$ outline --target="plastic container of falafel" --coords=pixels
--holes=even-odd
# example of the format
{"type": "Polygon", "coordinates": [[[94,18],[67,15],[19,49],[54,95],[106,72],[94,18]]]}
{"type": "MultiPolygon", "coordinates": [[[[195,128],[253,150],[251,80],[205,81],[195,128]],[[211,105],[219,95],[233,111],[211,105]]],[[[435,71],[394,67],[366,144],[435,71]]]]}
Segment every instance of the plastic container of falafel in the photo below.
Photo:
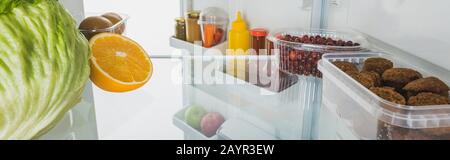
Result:
{"type": "Polygon", "coordinates": [[[322,57],[322,55],[326,53],[345,52],[358,52],[367,51],[369,44],[366,38],[362,35],[356,32],[347,30],[335,30],[313,29],[282,29],[277,31],[271,32],[267,39],[273,43],[273,49],[275,49],[275,54],[280,56],[280,69],[287,72],[303,76],[321,77],[322,75],[318,68],[318,62],[322,57]]]}
{"type": "Polygon", "coordinates": [[[104,33],[114,33],[123,35],[125,34],[127,22],[129,18],[129,16],[125,14],[121,13],[116,13],[110,12],[106,13],[93,13],[89,12],[84,15],[85,18],[78,24],[80,32],[85,36],[88,40],[97,34],[104,33]]]}
{"type": "Polygon", "coordinates": [[[318,67],[323,74],[323,86],[322,107],[320,112],[319,125],[319,139],[331,139],[335,138],[344,139],[385,140],[450,140],[450,102],[449,97],[450,71],[421,59],[415,57],[410,60],[399,59],[386,53],[336,53],[334,54],[325,54],[318,67]],[[379,75],[372,78],[362,75],[363,72],[371,72],[379,75]],[[345,62],[351,65],[343,65],[339,62],[345,62]],[[358,71],[350,71],[356,69],[358,71]]]}

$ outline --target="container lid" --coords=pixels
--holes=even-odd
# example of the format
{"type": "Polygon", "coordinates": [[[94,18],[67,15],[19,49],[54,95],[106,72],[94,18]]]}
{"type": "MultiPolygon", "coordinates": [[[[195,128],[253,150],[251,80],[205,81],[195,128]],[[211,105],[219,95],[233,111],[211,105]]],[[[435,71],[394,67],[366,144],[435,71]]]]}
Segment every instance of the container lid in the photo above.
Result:
{"type": "Polygon", "coordinates": [[[268,32],[266,29],[262,28],[253,28],[255,29],[251,29],[251,35],[257,37],[263,37],[267,36],[268,32]]]}
{"type": "Polygon", "coordinates": [[[183,17],[179,17],[174,20],[178,23],[185,23],[185,19],[183,17]]]}
{"type": "Polygon", "coordinates": [[[205,9],[201,12],[199,21],[197,22],[200,24],[212,24],[223,25],[227,25],[228,23],[228,16],[227,12],[220,8],[216,7],[210,7],[205,9]]]}
{"type": "Polygon", "coordinates": [[[300,48],[316,50],[339,51],[362,51],[369,47],[369,44],[367,40],[364,36],[352,31],[344,30],[336,30],[314,29],[283,29],[273,32],[269,35],[268,39],[272,41],[278,45],[288,45],[295,48],[300,48]],[[310,38],[306,44],[303,39],[304,37],[311,38],[320,37],[320,39],[325,38],[325,41],[331,41],[335,44],[319,43],[315,43],[309,42],[310,38]],[[338,42],[347,43],[351,42],[354,45],[336,45],[335,42],[338,42]]]}
{"type": "Polygon", "coordinates": [[[188,11],[187,13],[187,17],[190,18],[199,18],[200,12],[201,11],[192,10],[194,11],[188,11]]]}

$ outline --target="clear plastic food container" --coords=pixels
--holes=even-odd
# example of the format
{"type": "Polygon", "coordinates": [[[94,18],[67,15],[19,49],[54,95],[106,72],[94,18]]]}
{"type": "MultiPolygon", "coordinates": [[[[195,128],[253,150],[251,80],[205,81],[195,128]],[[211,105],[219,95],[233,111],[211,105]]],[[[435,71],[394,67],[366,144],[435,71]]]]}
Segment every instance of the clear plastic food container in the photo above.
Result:
{"type": "Polygon", "coordinates": [[[319,62],[319,69],[323,74],[323,95],[322,108],[328,113],[332,113],[325,116],[321,113],[320,117],[322,125],[319,126],[320,130],[328,130],[327,133],[337,134],[344,139],[348,139],[350,134],[350,139],[387,140],[418,140],[441,139],[450,139],[450,105],[424,106],[416,106],[400,105],[384,100],[367,89],[358,82],[332,64],[333,61],[346,61],[354,63],[361,69],[365,60],[372,57],[381,57],[392,61],[395,68],[408,68],[416,70],[426,77],[432,76],[437,77],[447,84],[450,84],[450,72],[440,67],[415,57],[399,58],[383,53],[362,53],[340,54],[327,54],[323,56],[323,60],[319,62]],[[329,131],[329,126],[337,126],[333,131],[329,131]]]}
{"type": "Polygon", "coordinates": [[[201,33],[203,42],[203,46],[206,48],[209,48],[221,43],[225,41],[226,40],[228,23],[228,14],[223,10],[219,8],[215,7],[211,7],[203,10],[200,15],[200,19],[198,21],[199,26],[200,24],[201,29],[201,33]]]}
{"type": "MultiPolygon", "coordinates": [[[[331,30],[311,29],[307,30],[303,29],[284,29],[282,30],[276,31],[270,34],[268,40],[272,42],[276,54],[279,50],[280,62],[280,69],[295,74],[308,76],[321,77],[321,74],[317,68],[317,63],[321,58],[324,53],[337,52],[363,51],[368,45],[368,43],[364,36],[358,34],[350,31],[337,31],[331,30]]],[[[273,54],[273,51],[268,51],[273,54]]]]}
{"type": "MultiPolygon", "coordinates": [[[[125,34],[127,22],[129,18],[129,16],[125,14],[119,13],[115,13],[118,15],[119,15],[122,20],[119,21],[114,23],[113,21],[113,26],[107,28],[95,29],[79,29],[82,34],[87,38],[89,39],[97,34],[106,32],[120,34],[125,34]]],[[[107,13],[86,13],[85,16],[85,18],[87,18],[95,16],[101,16],[107,13]]],[[[78,24],[79,25],[82,23],[78,24]]]]}

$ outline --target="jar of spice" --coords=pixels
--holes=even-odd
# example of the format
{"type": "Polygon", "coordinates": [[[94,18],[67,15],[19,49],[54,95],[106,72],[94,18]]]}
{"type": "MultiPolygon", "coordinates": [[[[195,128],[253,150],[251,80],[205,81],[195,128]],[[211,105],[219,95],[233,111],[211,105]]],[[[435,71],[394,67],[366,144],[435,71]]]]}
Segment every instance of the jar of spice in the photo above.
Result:
{"type": "Polygon", "coordinates": [[[266,40],[267,34],[268,34],[266,29],[260,28],[255,28],[250,31],[251,33],[251,48],[256,51],[256,55],[265,54],[260,51],[266,49],[266,40]]]}
{"type": "Polygon", "coordinates": [[[185,19],[181,17],[175,19],[176,23],[175,30],[175,36],[176,38],[181,40],[186,41],[186,26],[185,19]]]}
{"type": "Polygon", "coordinates": [[[191,11],[187,13],[186,26],[187,33],[186,31],[186,33],[187,41],[193,43],[197,41],[202,41],[201,34],[201,28],[198,22],[200,14],[200,12],[198,11],[191,11]]]}

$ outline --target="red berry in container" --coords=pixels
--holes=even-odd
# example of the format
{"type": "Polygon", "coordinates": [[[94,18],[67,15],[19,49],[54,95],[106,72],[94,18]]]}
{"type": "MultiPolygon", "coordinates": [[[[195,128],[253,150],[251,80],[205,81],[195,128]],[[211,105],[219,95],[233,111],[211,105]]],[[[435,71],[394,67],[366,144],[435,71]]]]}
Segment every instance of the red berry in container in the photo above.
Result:
{"type": "Polygon", "coordinates": [[[289,58],[292,62],[293,61],[297,60],[297,54],[293,51],[292,50],[289,56],[289,58]]]}
{"type": "Polygon", "coordinates": [[[353,42],[352,41],[348,41],[347,43],[346,41],[346,46],[353,46],[353,42]]]}
{"type": "Polygon", "coordinates": [[[302,38],[302,41],[306,41],[309,40],[309,36],[308,35],[304,35],[302,38]]]}
{"type": "Polygon", "coordinates": [[[345,42],[341,40],[338,40],[336,44],[338,46],[345,46],[345,42]]]}

